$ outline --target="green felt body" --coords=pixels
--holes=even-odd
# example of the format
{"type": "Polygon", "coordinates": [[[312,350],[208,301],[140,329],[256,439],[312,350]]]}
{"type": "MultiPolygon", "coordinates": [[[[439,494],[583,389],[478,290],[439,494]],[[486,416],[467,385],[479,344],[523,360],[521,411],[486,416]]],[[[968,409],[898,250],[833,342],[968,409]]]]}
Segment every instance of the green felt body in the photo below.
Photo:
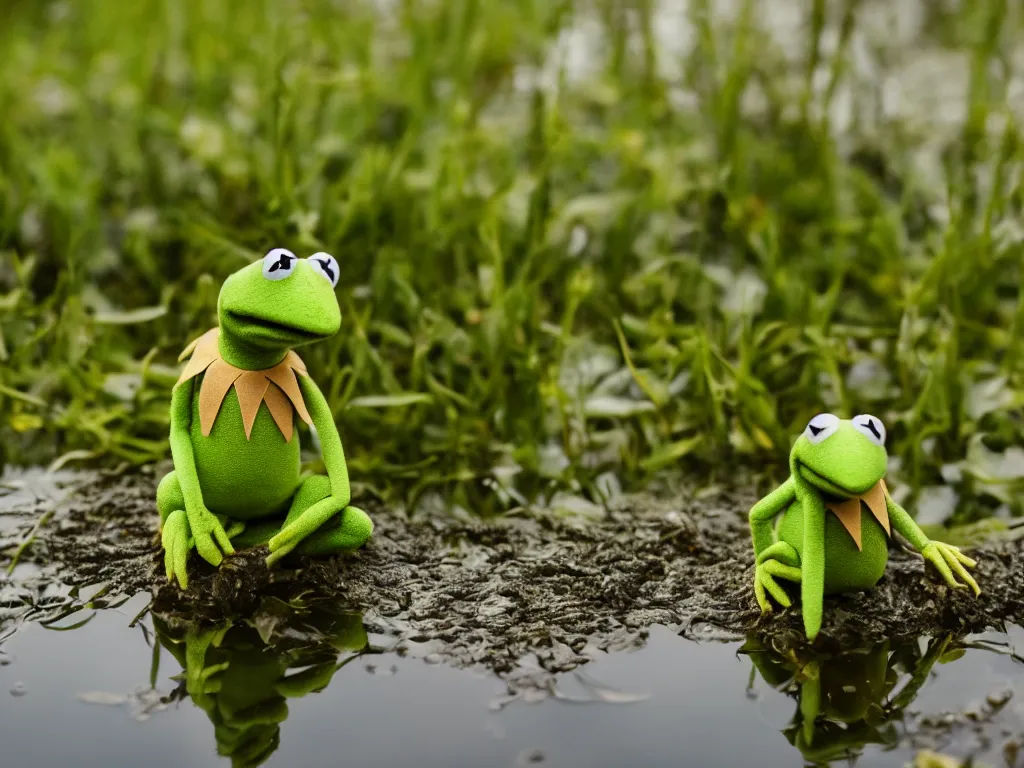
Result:
{"type": "MultiPolygon", "coordinates": [[[[823,580],[823,594],[830,594],[869,589],[875,585],[884,573],[888,559],[888,538],[886,532],[870,512],[862,504],[862,549],[858,550],[855,542],[834,514],[826,514],[824,529],[824,547],[825,557],[823,580]]],[[[804,530],[804,514],[802,505],[794,501],[783,514],[777,527],[777,540],[784,541],[794,547],[802,560],[805,545],[804,530]]]]}
{"type": "Polygon", "coordinates": [[[250,438],[246,439],[237,395],[233,387],[226,395],[209,437],[203,436],[200,424],[198,398],[193,398],[191,423],[189,431],[199,482],[207,508],[215,514],[245,521],[278,514],[283,516],[300,484],[300,438],[297,428],[287,443],[264,402],[260,404],[250,438]]]}
{"type": "Polygon", "coordinates": [[[310,377],[299,376],[299,384],[315,425],[320,425],[321,447],[328,473],[301,479],[298,430],[294,430],[291,441],[285,442],[265,404],[261,402],[250,440],[246,441],[237,398],[233,390],[227,395],[209,436],[203,436],[199,423],[197,387],[185,382],[175,393],[176,407],[172,404],[172,449],[182,456],[181,467],[165,476],[158,487],[157,506],[162,520],[189,506],[188,493],[192,494],[213,513],[225,519],[227,529],[232,521],[265,521],[262,525],[250,523],[232,540],[242,546],[264,545],[287,528],[304,534],[289,542],[303,554],[324,555],[360,547],[372,534],[372,520],[361,510],[348,504],[351,496],[343,449],[324,397],[310,377]]]}

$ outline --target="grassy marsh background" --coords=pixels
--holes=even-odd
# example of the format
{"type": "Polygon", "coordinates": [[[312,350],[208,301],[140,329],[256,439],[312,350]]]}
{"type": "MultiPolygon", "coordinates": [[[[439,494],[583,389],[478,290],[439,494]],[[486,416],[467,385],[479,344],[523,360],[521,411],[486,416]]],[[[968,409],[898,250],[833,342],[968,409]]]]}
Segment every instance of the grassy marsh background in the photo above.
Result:
{"type": "Polygon", "coordinates": [[[783,476],[790,440],[821,410],[874,413],[887,423],[895,483],[932,522],[1024,513],[1024,319],[1018,106],[1023,92],[1022,12],[1006,2],[789,2],[478,0],[423,2],[166,0],[165,2],[6,2],[0,20],[0,463],[141,465],[166,456],[167,409],[178,350],[213,324],[220,280],[274,246],[333,252],[341,264],[342,333],[303,354],[335,409],[355,482],[392,501],[414,504],[443,497],[475,513],[501,511],[538,495],[595,503],[673,470],[725,484],[749,472],[763,484],[783,476]]]}

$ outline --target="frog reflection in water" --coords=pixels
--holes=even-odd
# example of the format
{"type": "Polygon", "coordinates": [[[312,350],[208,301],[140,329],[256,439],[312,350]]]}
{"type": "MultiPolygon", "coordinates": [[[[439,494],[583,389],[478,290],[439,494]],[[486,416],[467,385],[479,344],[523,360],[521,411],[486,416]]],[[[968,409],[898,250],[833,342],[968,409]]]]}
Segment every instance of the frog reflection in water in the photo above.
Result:
{"type": "Polygon", "coordinates": [[[949,637],[931,639],[923,654],[916,640],[900,644],[893,650],[887,641],[868,649],[845,651],[832,656],[803,648],[801,653],[771,651],[752,636],[739,651],[752,659],[751,684],[755,669],[771,687],[795,697],[798,703],[793,720],[782,732],[808,763],[817,765],[845,759],[852,760],[869,744],[891,746],[897,743],[899,734],[896,726],[927,680],[933,667],[945,654],[954,652],[949,637]]]}
{"type": "Polygon", "coordinates": [[[981,591],[967,570],[976,563],[951,545],[928,539],[910,515],[890,497],[884,481],[887,462],[885,425],[878,418],[864,414],[845,421],[831,414],[814,416],[791,450],[789,479],[753,507],[749,516],[756,562],[754,584],[755,597],[763,613],[773,610],[769,596],[788,608],[792,602],[775,578],[800,583],[802,616],[807,638],[814,641],[822,626],[823,595],[873,588],[885,572],[890,526],[907,539],[953,588],[981,591]]]}
{"type": "Polygon", "coordinates": [[[158,616],[154,616],[154,626],[159,641],[177,660],[182,667],[180,696],[186,695],[207,714],[214,726],[218,754],[231,758],[233,767],[248,768],[263,764],[280,745],[280,725],[288,716],[287,700],[322,691],[343,666],[367,649],[368,643],[360,614],[338,614],[331,617],[329,626],[321,627],[316,637],[300,646],[267,645],[256,628],[242,624],[200,629],[174,627],[158,616]],[[346,653],[353,654],[338,661],[346,653]]]}

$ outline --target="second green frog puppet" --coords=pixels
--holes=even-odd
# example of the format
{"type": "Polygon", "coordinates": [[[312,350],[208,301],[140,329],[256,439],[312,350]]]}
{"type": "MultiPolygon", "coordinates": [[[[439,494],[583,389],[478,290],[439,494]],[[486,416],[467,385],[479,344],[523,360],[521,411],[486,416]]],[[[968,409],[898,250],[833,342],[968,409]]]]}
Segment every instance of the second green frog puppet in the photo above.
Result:
{"type": "Polygon", "coordinates": [[[965,590],[957,575],[979,595],[981,590],[965,568],[976,564],[952,545],[929,540],[907,512],[890,497],[884,481],[888,458],[885,447],[886,429],[878,418],[864,414],[845,421],[831,414],[821,414],[813,418],[790,451],[790,479],[751,508],[750,519],[756,561],[754,587],[756,599],[764,614],[773,608],[769,596],[788,608],[792,601],[775,579],[780,578],[801,584],[802,613],[806,636],[813,641],[822,626],[823,595],[873,588],[884,573],[888,558],[888,538],[894,528],[931,562],[950,586],[965,590]],[[781,514],[777,527],[772,521],[781,514]]]}
{"type": "Polygon", "coordinates": [[[302,260],[286,249],[278,248],[227,278],[217,299],[219,326],[202,335],[181,354],[190,359],[172,393],[170,440],[174,469],[160,482],[157,497],[167,578],[187,589],[187,559],[192,548],[215,567],[236,548],[268,544],[270,566],[293,550],[313,556],[358,548],[372,535],[372,521],[363,511],[349,505],[351,494],[343,447],[328,403],[293,348],[333,336],[340,328],[341,314],[334,291],[339,275],[337,261],[324,252],[302,260]],[[327,475],[300,476],[300,446],[295,427],[297,418],[316,428],[327,475]]]}

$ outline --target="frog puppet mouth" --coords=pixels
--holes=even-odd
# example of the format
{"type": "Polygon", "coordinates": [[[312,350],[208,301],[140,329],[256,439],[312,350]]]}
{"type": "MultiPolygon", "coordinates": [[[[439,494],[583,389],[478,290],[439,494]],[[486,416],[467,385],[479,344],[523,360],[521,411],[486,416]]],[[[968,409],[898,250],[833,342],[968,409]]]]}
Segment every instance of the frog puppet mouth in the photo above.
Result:
{"type": "Polygon", "coordinates": [[[878,481],[877,479],[871,482],[866,488],[859,490],[854,490],[841,485],[817,471],[804,462],[796,461],[796,467],[801,477],[814,486],[826,496],[838,501],[844,500],[860,496],[874,486],[878,481]]]}
{"type": "Polygon", "coordinates": [[[883,479],[878,479],[870,486],[862,491],[852,491],[835,483],[814,470],[802,462],[797,462],[797,469],[801,476],[813,485],[822,493],[825,506],[836,515],[855,543],[859,551],[862,547],[861,505],[866,504],[869,510],[885,531],[891,537],[891,527],[886,502],[886,487],[883,479]]]}
{"type": "Polygon", "coordinates": [[[236,324],[236,328],[255,328],[277,335],[309,340],[317,340],[325,337],[321,334],[267,318],[234,310],[228,310],[227,315],[236,324]]]}

